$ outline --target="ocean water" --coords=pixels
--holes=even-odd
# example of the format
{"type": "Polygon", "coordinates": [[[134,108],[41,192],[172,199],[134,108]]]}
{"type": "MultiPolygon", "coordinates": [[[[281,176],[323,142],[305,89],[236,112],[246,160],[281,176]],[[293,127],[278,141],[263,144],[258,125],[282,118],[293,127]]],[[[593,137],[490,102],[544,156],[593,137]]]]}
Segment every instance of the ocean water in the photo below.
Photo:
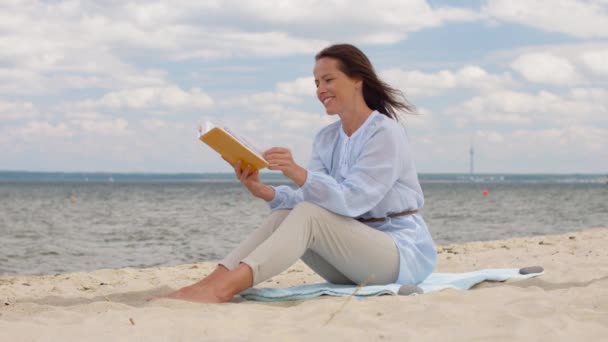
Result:
{"type": "MultiPolygon", "coordinates": [[[[173,175],[41,174],[0,172],[0,275],[25,275],[126,267],[149,267],[220,259],[256,228],[269,212],[266,202],[254,198],[230,175],[173,175]]],[[[422,213],[437,244],[442,244],[569,232],[587,228],[608,226],[608,185],[604,176],[485,175],[471,179],[464,175],[421,175],[421,183],[425,194],[426,204],[422,213]]],[[[282,177],[266,176],[268,182],[275,184],[286,183],[282,177]]]]}

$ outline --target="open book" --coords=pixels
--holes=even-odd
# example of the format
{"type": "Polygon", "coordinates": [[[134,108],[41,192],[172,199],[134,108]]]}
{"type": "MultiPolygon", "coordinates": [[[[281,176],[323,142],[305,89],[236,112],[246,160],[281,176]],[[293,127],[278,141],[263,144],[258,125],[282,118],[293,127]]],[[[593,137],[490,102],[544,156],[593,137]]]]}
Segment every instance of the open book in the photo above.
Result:
{"type": "Polygon", "coordinates": [[[242,160],[241,170],[245,169],[247,165],[251,165],[251,172],[262,169],[268,166],[267,161],[262,157],[263,152],[244,137],[235,133],[235,132],[227,127],[219,127],[208,121],[207,121],[204,128],[199,126],[199,139],[205,143],[217,152],[232,164],[239,160],[242,160]]]}

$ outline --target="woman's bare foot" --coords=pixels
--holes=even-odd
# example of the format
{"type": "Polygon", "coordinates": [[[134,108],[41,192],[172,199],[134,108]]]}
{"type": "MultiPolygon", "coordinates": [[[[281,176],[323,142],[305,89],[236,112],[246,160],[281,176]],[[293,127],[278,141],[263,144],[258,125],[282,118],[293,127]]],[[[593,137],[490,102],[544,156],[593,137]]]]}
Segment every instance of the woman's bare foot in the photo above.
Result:
{"type": "Polygon", "coordinates": [[[166,298],[202,303],[222,303],[229,302],[233,296],[228,293],[224,293],[223,291],[219,291],[216,287],[211,284],[201,284],[200,282],[195,284],[182,288],[163,297],[166,298]]]}
{"type": "Polygon", "coordinates": [[[166,298],[184,300],[202,303],[223,303],[229,301],[237,294],[253,285],[253,274],[251,268],[244,263],[240,263],[233,271],[229,271],[222,266],[218,267],[214,272],[204,279],[192,285],[180,289],[160,298],[166,298]]]}
{"type": "Polygon", "coordinates": [[[220,264],[218,264],[218,265],[214,271],[213,271],[208,275],[204,278],[198,282],[198,284],[203,285],[204,285],[213,281],[216,279],[221,277],[225,275],[230,272],[226,267],[220,264]]]}

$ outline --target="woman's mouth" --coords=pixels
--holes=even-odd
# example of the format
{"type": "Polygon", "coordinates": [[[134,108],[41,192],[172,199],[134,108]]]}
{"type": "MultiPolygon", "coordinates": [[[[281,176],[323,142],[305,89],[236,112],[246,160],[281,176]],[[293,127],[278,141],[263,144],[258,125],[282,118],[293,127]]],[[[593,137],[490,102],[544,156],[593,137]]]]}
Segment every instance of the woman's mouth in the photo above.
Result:
{"type": "Polygon", "coordinates": [[[323,100],[322,102],[326,107],[330,101],[333,100],[333,97],[328,97],[324,99],[323,100]]]}

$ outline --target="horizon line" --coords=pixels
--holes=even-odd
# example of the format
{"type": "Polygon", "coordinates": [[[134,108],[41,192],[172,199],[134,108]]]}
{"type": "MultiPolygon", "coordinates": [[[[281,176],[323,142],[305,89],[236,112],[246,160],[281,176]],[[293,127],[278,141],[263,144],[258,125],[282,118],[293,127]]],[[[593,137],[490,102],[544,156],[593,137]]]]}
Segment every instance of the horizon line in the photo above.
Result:
{"type": "MultiPolygon", "coordinates": [[[[0,173],[30,173],[49,174],[53,173],[66,174],[100,174],[131,175],[135,174],[148,175],[182,175],[205,174],[233,174],[233,172],[226,171],[222,172],[188,171],[171,172],[145,171],[48,171],[26,170],[4,170],[0,169],[0,173]]],[[[604,172],[529,172],[512,172],[508,171],[502,172],[498,171],[486,172],[480,172],[472,174],[468,172],[439,172],[433,171],[431,172],[418,172],[419,175],[423,174],[430,175],[465,175],[469,176],[490,175],[608,175],[608,171],[604,172]]],[[[283,175],[277,171],[262,170],[260,174],[271,175],[283,175]]]]}

